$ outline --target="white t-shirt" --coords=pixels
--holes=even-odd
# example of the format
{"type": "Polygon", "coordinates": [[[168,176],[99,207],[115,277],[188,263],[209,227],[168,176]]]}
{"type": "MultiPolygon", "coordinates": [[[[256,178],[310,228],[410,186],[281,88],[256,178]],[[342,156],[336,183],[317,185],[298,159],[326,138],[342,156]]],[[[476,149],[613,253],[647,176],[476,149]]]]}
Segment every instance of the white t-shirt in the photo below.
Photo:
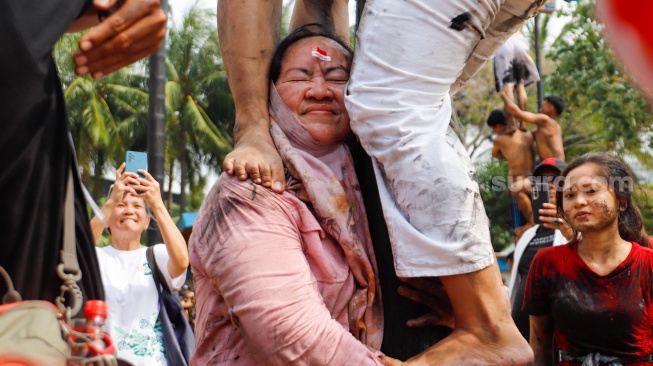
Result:
{"type": "MultiPolygon", "coordinates": [[[[164,353],[161,325],[158,319],[159,311],[158,294],[146,256],[146,247],[131,251],[118,250],[111,246],[96,248],[109,313],[106,327],[116,347],[118,357],[129,361],[135,366],[167,365],[164,353]]],[[[185,279],[185,272],[177,278],[171,279],[168,269],[169,256],[164,244],[154,245],[154,253],[159,269],[166,279],[171,288],[181,286],[185,279]]]]}

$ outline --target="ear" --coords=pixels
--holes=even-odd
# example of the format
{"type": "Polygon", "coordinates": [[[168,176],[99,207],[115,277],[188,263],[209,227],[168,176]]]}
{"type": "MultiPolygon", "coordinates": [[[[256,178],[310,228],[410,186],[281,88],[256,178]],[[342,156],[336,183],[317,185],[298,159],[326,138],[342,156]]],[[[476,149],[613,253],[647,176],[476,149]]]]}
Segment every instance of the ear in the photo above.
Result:
{"type": "Polygon", "coordinates": [[[146,215],[145,225],[146,229],[149,227],[150,221],[151,219],[149,215],[146,215]]]}

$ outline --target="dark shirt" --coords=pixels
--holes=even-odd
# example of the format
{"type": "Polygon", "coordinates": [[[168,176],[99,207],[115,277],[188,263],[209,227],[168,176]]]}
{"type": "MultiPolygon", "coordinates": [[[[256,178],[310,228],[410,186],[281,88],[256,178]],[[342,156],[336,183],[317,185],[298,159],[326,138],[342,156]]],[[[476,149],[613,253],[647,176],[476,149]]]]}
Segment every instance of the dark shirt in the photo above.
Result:
{"type": "MultiPolygon", "coordinates": [[[[652,301],[653,287],[653,251],[634,243],[628,256],[615,270],[604,276],[600,276],[590,269],[577,252],[577,243],[573,242],[569,244],[540,250],[534,258],[527,282],[524,303],[524,311],[535,316],[551,315],[554,326],[554,339],[558,349],[563,350],[575,357],[579,357],[598,352],[604,355],[617,357],[624,360],[635,359],[653,354],[653,305],[652,301]]],[[[559,365],[580,365],[580,363],[562,361],[559,365]]],[[[628,363],[628,365],[651,364],[649,363],[628,363]]]]}
{"type": "MultiPolygon", "coordinates": [[[[0,161],[0,264],[8,271],[17,289],[25,299],[40,299],[53,301],[60,293],[61,280],[56,277],[56,267],[60,260],[63,228],[63,212],[67,172],[73,164],[73,154],[69,140],[67,119],[62,89],[51,54],[53,46],[65,31],[90,4],[90,0],[0,1],[0,161]]],[[[104,296],[85,204],[78,176],[75,172],[75,203],[77,254],[83,276],[79,284],[86,299],[102,299],[104,296]]],[[[6,288],[4,281],[0,281],[0,294],[4,294],[6,288]]]]}
{"type": "Polygon", "coordinates": [[[540,249],[553,246],[555,230],[546,228],[540,225],[537,230],[535,235],[528,244],[524,250],[518,264],[517,271],[518,271],[512,295],[512,317],[520,332],[525,339],[529,341],[530,333],[530,324],[529,315],[522,310],[526,281],[532,261],[535,255],[540,249]]]}
{"type": "Polygon", "coordinates": [[[396,275],[392,251],[379,197],[371,160],[359,145],[355,144],[350,147],[356,164],[356,168],[366,209],[371,237],[373,243],[379,274],[383,304],[384,316],[384,333],[381,351],[391,357],[405,360],[420,353],[441,340],[449,334],[450,330],[445,327],[439,327],[409,328],[405,325],[408,320],[416,318],[430,311],[427,307],[409,300],[397,294],[397,290],[401,283],[396,275]]]}

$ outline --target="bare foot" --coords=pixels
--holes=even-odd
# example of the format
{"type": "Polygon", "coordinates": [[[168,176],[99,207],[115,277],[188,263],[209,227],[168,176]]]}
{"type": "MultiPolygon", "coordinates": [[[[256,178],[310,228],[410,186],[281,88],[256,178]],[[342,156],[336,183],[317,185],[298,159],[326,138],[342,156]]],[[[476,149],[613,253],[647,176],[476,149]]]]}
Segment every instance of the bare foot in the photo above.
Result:
{"type": "Polygon", "coordinates": [[[464,329],[457,329],[450,335],[425,352],[403,363],[406,366],[420,365],[490,366],[529,365],[533,363],[534,357],[530,346],[517,330],[516,326],[512,323],[503,325],[493,329],[487,328],[480,336],[464,329]]]}
{"type": "Polygon", "coordinates": [[[241,180],[245,180],[249,177],[254,183],[259,184],[272,189],[278,193],[282,193],[285,189],[285,180],[283,164],[276,148],[270,137],[268,130],[259,131],[255,130],[249,130],[253,132],[244,133],[240,138],[235,145],[234,150],[227,155],[223,163],[223,169],[227,174],[236,176],[241,180]]]}

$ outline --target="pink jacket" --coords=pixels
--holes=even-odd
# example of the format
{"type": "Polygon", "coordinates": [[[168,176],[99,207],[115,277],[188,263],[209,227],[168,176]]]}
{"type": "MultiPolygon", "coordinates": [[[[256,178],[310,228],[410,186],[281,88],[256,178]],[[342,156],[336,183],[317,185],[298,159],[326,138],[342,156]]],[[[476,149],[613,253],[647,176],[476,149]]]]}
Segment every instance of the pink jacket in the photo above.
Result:
{"type": "Polygon", "coordinates": [[[191,266],[195,277],[197,317],[196,330],[197,351],[192,360],[193,365],[235,364],[240,365],[380,365],[378,358],[380,352],[372,350],[355,339],[348,330],[348,304],[355,290],[354,281],[341,248],[334,240],[323,231],[310,208],[289,192],[279,195],[248,181],[243,182],[223,174],[207,197],[196,221],[189,245],[191,266]]]}

